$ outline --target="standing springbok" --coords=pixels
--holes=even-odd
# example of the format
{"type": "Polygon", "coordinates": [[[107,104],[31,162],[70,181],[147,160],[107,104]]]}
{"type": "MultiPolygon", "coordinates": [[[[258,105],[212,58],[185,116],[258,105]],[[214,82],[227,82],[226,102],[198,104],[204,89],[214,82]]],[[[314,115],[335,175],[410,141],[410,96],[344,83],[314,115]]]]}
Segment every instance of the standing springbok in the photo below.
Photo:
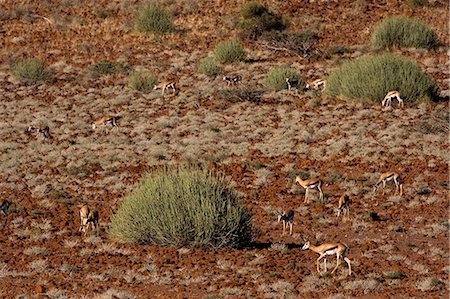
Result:
{"type": "Polygon", "coordinates": [[[287,213],[284,211],[283,210],[282,214],[278,215],[278,224],[281,220],[283,227],[283,231],[282,235],[285,235],[286,228],[289,226],[289,234],[292,235],[293,231],[293,224],[294,216],[294,212],[293,210],[289,210],[287,213]]]}
{"type": "Polygon", "coordinates": [[[300,176],[297,176],[295,180],[295,182],[299,184],[306,190],[305,193],[305,198],[304,202],[307,203],[309,203],[308,199],[309,189],[315,189],[317,188],[320,193],[320,200],[323,200],[323,192],[321,188],[322,184],[322,180],[319,178],[310,179],[306,180],[302,180],[300,176]]]}
{"type": "Polygon", "coordinates": [[[332,255],[336,254],[337,261],[335,267],[331,273],[333,274],[340,264],[340,258],[341,256],[348,265],[349,274],[347,275],[351,275],[351,262],[346,256],[347,250],[348,252],[348,247],[344,244],[339,242],[335,243],[327,243],[317,246],[311,245],[309,241],[307,241],[302,248],[304,250],[310,249],[310,250],[319,254],[320,255],[317,261],[317,270],[320,274],[320,268],[319,264],[321,259],[324,259],[324,272],[327,272],[326,257],[328,255],[332,255]]]}
{"type": "Polygon", "coordinates": [[[391,91],[389,92],[388,92],[382,101],[382,107],[391,108],[392,100],[396,98],[399,103],[399,105],[402,109],[404,106],[403,98],[402,100],[400,97],[400,93],[397,91],[391,91]]]}
{"type": "Polygon", "coordinates": [[[6,227],[8,218],[8,214],[10,205],[10,202],[8,200],[4,200],[0,205],[0,212],[4,213],[5,219],[3,226],[6,227]]]}
{"type": "Polygon", "coordinates": [[[348,219],[349,217],[349,211],[351,203],[351,201],[348,195],[344,194],[339,198],[338,205],[337,217],[339,217],[342,211],[343,215],[344,219],[346,214],[348,219]]]}
{"type": "Polygon", "coordinates": [[[395,196],[399,190],[399,196],[402,196],[403,192],[403,185],[401,182],[398,174],[394,172],[385,172],[380,175],[380,177],[374,186],[373,191],[375,193],[380,184],[382,184],[383,192],[384,196],[385,192],[386,183],[393,180],[396,186],[395,192],[395,196]]]}
{"type": "Polygon", "coordinates": [[[161,95],[164,96],[165,91],[169,89],[169,88],[173,90],[174,93],[176,93],[176,82],[172,81],[166,81],[164,82],[163,82],[154,86],[153,90],[156,90],[161,89],[162,91],[161,95]]]}
{"type": "Polygon", "coordinates": [[[83,205],[80,210],[80,218],[81,222],[79,231],[83,232],[85,236],[86,234],[90,224],[92,226],[92,230],[96,230],[98,228],[99,224],[99,216],[97,211],[93,209],[90,209],[87,205],[83,205]]]}

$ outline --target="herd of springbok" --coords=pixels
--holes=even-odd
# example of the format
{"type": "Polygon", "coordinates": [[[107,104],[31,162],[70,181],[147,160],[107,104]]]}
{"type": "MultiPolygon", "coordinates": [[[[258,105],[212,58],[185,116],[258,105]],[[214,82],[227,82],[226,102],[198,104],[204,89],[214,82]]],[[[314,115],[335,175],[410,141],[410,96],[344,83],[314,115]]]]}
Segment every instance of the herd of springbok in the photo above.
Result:
{"type": "MultiPolygon", "coordinates": [[[[317,260],[317,270],[320,274],[320,270],[319,263],[322,258],[324,261],[324,272],[327,272],[326,260],[326,256],[336,254],[337,264],[331,273],[334,273],[340,263],[340,258],[344,259],[348,266],[348,275],[351,275],[351,263],[346,254],[348,250],[348,246],[340,242],[326,243],[316,246],[315,246],[310,243],[308,238],[302,249],[305,250],[310,249],[310,250],[319,254],[319,258],[317,260]]],[[[403,185],[397,173],[393,172],[386,172],[381,174],[378,180],[373,187],[373,192],[376,192],[377,188],[382,185],[384,196],[387,182],[393,181],[396,187],[394,195],[403,196],[403,185]]],[[[301,187],[305,189],[305,196],[304,203],[308,204],[309,202],[308,197],[310,189],[317,189],[320,200],[323,200],[322,182],[321,178],[317,178],[302,180],[300,176],[295,177],[295,183],[298,183],[301,187]]],[[[295,213],[292,209],[287,212],[284,211],[278,215],[278,223],[281,222],[283,230],[281,236],[285,235],[287,229],[289,226],[289,234],[292,235],[293,233],[294,215],[295,213]]],[[[343,194],[338,200],[337,211],[337,217],[340,217],[341,213],[343,214],[344,220],[349,218],[351,202],[350,198],[347,194],[343,194]]]]}
{"type": "MultiPolygon", "coordinates": [[[[309,249],[319,254],[317,261],[317,271],[320,272],[319,265],[320,260],[324,258],[324,267],[326,273],[326,256],[336,254],[337,258],[337,263],[332,273],[336,270],[342,257],[348,265],[349,275],[351,274],[351,269],[350,260],[345,256],[348,250],[347,246],[340,242],[332,243],[325,243],[316,247],[307,240],[303,247],[303,250],[309,249]]],[[[82,234],[86,235],[89,227],[96,231],[99,227],[99,215],[96,210],[84,204],[79,211],[81,224],[79,230],[82,234]]],[[[323,200],[322,181],[320,178],[302,180],[300,176],[296,176],[295,182],[305,189],[305,194],[304,203],[309,204],[309,189],[317,189],[320,195],[320,200],[323,200]]],[[[403,194],[403,187],[398,174],[393,172],[387,172],[382,174],[374,187],[374,193],[382,183],[383,193],[387,182],[394,181],[396,188],[395,193],[399,192],[400,196],[403,194]]],[[[92,130],[101,127],[110,127],[114,129],[119,127],[118,122],[121,116],[106,115],[92,123],[92,130]]],[[[278,222],[282,223],[283,230],[282,235],[284,235],[289,227],[289,234],[293,235],[294,213],[293,209],[278,215],[278,222]]],[[[337,214],[337,218],[342,214],[344,218],[349,218],[349,213],[351,201],[348,195],[344,194],[338,199],[337,214]]],[[[405,106],[398,91],[389,91],[381,102],[384,109],[391,109],[392,104],[392,100],[396,99],[401,107],[405,106]]],[[[49,141],[53,138],[51,134],[48,126],[37,129],[33,127],[29,127],[25,132],[28,134],[35,132],[43,137],[43,139],[49,141]]],[[[153,90],[161,89],[163,97],[166,90],[170,89],[176,94],[176,81],[166,81],[154,86],[153,90]]],[[[319,90],[325,87],[326,81],[322,79],[318,79],[306,84],[305,90],[319,90]]],[[[242,82],[242,76],[224,76],[223,80],[227,85],[227,87],[233,87],[242,82]]],[[[4,227],[7,223],[8,213],[10,202],[6,200],[0,204],[0,212],[5,218],[4,227]]],[[[299,81],[286,78],[287,89],[290,90],[299,87],[299,81]]]]}

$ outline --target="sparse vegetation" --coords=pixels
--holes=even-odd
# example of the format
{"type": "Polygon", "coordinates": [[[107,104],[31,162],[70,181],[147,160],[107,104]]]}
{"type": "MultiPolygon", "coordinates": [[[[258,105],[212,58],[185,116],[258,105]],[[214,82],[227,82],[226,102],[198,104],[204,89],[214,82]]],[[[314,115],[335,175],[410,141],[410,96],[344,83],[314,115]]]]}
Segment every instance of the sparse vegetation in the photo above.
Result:
{"type": "Polygon", "coordinates": [[[205,57],[200,61],[198,66],[198,70],[200,73],[210,77],[215,77],[219,74],[221,73],[221,69],[219,65],[217,63],[214,57],[205,57]]]}
{"type": "Polygon", "coordinates": [[[403,16],[396,16],[392,17],[389,17],[379,22],[376,26],[373,33],[371,42],[373,47],[378,48],[391,48],[395,46],[400,47],[404,47],[427,48],[432,49],[438,47],[440,44],[438,37],[435,31],[434,31],[425,24],[419,21],[403,16]]]}
{"type": "Polygon", "coordinates": [[[234,62],[241,61],[245,58],[246,54],[246,53],[242,46],[240,42],[236,40],[230,40],[228,41],[220,42],[216,47],[214,51],[216,60],[221,63],[229,63],[234,62]]]}
{"type": "Polygon", "coordinates": [[[320,53],[316,46],[316,42],[318,41],[319,37],[317,32],[306,30],[305,31],[289,33],[276,31],[272,31],[262,34],[261,39],[266,47],[272,50],[277,51],[282,51],[309,59],[317,59],[320,55],[320,53]]]}
{"type": "Polygon", "coordinates": [[[49,79],[50,74],[48,70],[44,66],[43,62],[35,58],[26,59],[12,64],[12,72],[15,78],[25,83],[33,84],[45,81],[45,80],[49,79]]]}
{"type": "Polygon", "coordinates": [[[162,6],[155,4],[148,4],[140,9],[137,14],[135,21],[135,26],[138,31],[142,33],[150,33],[158,35],[162,35],[170,32],[174,30],[174,26],[170,14],[162,6]]]}
{"type": "Polygon", "coordinates": [[[98,63],[93,64],[89,66],[89,75],[94,78],[107,75],[113,75],[118,73],[128,75],[132,70],[130,66],[124,63],[118,62],[112,62],[108,60],[105,60],[98,63]]]}
{"type": "Polygon", "coordinates": [[[128,87],[134,90],[145,92],[151,91],[157,81],[156,77],[151,73],[149,72],[135,72],[130,75],[128,79],[128,87]]]}
{"type": "Polygon", "coordinates": [[[245,38],[247,38],[255,40],[259,38],[264,32],[276,30],[279,31],[286,29],[288,25],[287,19],[280,16],[271,12],[266,8],[260,4],[254,1],[252,1],[243,5],[241,9],[241,14],[242,20],[240,24],[241,31],[240,35],[245,38]]]}
{"type": "Polygon", "coordinates": [[[266,75],[265,80],[266,85],[273,90],[277,91],[288,88],[287,81],[286,83],[286,78],[290,78],[288,79],[292,82],[298,81],[298,89],[304,89],[305,85],[303,80],[297,72],[293,69],[287,66],[282,66],[275,68],[271,69],[266,75]]]}
{"type": "Polygon", "coordinates": [[[326,95],[333,98],[340,97],[348,99],[370,100],[378,103],[382,100],[388,91],[395,90],[399,91],[403,100],[407,103],[414,102],[424,98],[432,98],[436,97],[437,91],[437,87],[434,81],[426,74],[422,71],[420,67],[411,60],[403,57],[387,54],[385,55],[365,57],[357,60],[345,63],[340,67],[331,72],[327,80],[327,83],[324,91],[326,95]]]}
{"type": "Polygon", "coordinates": [[[211,246],[215,247],[230,246],[238,246],[250,241],[251,236],[250,215],[239,203],[236,193],[228,187],[223,176],[216,175],[206,169],[183,165],[173,169],[162,169],[147,176],[140,187],[125,198],[119,210],[112,218],[111,237],[125,242],[150,243],[158,245],[181,246],[211,246]]]}

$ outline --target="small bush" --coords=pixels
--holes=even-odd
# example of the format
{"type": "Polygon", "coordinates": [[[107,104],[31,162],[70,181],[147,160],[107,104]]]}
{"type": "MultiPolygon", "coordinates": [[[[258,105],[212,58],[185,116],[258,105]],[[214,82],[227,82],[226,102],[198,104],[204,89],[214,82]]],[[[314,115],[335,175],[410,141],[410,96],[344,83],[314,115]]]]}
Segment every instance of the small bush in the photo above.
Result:
{"type": "Polygon", "coordinates": [[[200,73],[210,77],[214,77],[218,75],[221,71],[221,69],[214,58],[210,57],[205,57],[200,61],[198,66],[198,70],[200,73]]]}
{"type": "Polygon", "coordinates": [[[264,99],[262,99],[264,92],[261,90],[245,88],[238,88],[234,89],[224,89],[217,91],[217,98],[225,100],[231,102],[231,103],[244,102],[265,103],[264,99]]]}
{"type": "Polygon", "coordinates": [[[168,168],[160,170],[148,175],[144,180],[140,187],[125,198],[116,214],[112,216],[112,225],[109,232],[111,237],[120,241],[142,243],[151,243],[156,245],[173,246],[191,246],[198,247],[211,246],[215,247],[243,245],[251,240],[251,232],[250,215],[246,209],[240,205],[237,195],[233,189],[227,186],[224,176],[216,175],[206,169],[192,166],[183,165],[176,168],[168,168]]]}
{"type": "Polygon", "coordinates": [[[440,44],[437,34],[425,24],[419,21],[403,16],[396,16],[387,18],[379,22],[375,27],[371,42],[374,47],[382,49],[396,47],[404,47],[427,48],[432,49],[438,47],[440,44]]]}
{"type": "Polygon", "coordinates": [[[142,33],[151,33],[159,35],[165,34],[174,30],[174,26],[170,15],[164,8],[158,5],[154,4],[149,4],[140,9],[137,15],[135,22],[135,26],[138,31],[142,33]]]}
{"type": "Polygon", "coordinates": [[[32,84],[44,81],[48,79],[50,75],[49,71],[46,70],[43,64],[40,60],[33,58],[28,59],[12,64],[12,72],[14,76],[17,79],[23,82],[32,84]]]}
{"type": "Polygon", "coordinates": [[[156,82],[156,78],[153,74],[146,72],[136,72],[132,74],[131,74],[129,78],[128,79],[128,87],[134,90],[145,92],[150,91],[152,90],[156,82]]]}
{"type": "Polygon", "coordinates": [[[327,79],[327,83],[324,91],[326,95],[332,98],[341,97],[349,99],[365,99],[380,103],[388,91],[398,90],[405,103],[413,102],[426,97],[432,98],[437,96],[437,86],[433,80],[426,74],[421,69],[418,65],[408,58],[386,54],[386,55],[366,57],[345,63],[337,69],[333,70],[327,79]]]}
{"type": "Polygon", "coordinates": [[[221,63],[226,63],[240,61],[244,59],[246,55],[245,51],[240,43],[236,40],[229,40],[231,41],[220,42],[216,47],[214,51],[217,61],[221,63]]]}
{"type": "Polygon", "coordinates": [[[305,82],[301,79],[299,74],[293,69],[289,67],[285,66],[281,66],[270,70],[266,75],[265,82],[268,87],[276,91],[289,88],[286,81],[286,78],[289,78],[291,82],[298,82],[297,89],[305,89],[305,82]]]}
{"type": "Polygon", "coordinates": [[[241,31],[240,35],[244,38],[249,38],[255,40],[259,38],[264,32],[275,30],[281,31],[287,28],[288,24],[287,20],[281,16],[275,14],[271,12],[266,8],[260,4],[256,2],[252,1],[247,3],[242,6],[241,11],[241,15],[243,19],[240,24],[241,31]]]}
{"type": "Polygon", "coordinates": [[[125,74],[129,74],[131,71],[131,67],[126,64],[117,62],[113,62],[106,60],[105,60],[98,63],[90,65],[89,68],[89,74],[94,78],[106,75],[113,75],[118,73],[125,74]]]}
{"type": "Polygon", "coordinates": [[[261,38],[270,49],[276,49],[276,51],[283,51],[300,56],[304,58],[317,58],[319,51],[316,46],[316,43],[319,38],[318,34],[316,32],[308,30],[303,31],[291,33],[287,33],[276,31],[265,32],[261,37],[261,38]]]}
{"type": "Polygon", "coordinates": [[[243,38],[249,38],[255,40],[259,38],[264,32],[275,30],[281,31],[287,28],[288,24],[287,20],[282,17],[271,12],[267,8],[256,2],[252,1],[243,5],[241,9],[241,15],[243,19],[239,25],[241,29],[241,33],[240,33],[243,38]]]}

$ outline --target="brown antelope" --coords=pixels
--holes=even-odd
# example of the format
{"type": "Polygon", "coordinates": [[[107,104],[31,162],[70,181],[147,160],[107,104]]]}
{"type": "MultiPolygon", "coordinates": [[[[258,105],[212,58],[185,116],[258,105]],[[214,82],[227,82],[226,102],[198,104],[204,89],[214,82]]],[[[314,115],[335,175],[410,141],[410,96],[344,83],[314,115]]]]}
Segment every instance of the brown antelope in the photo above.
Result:
{"type": "Polygon", "coordinates": [[[388,92],[382,101],[382,107],[391,108],[392,100],[396,98],[399,103],[400,108],[404,107],[404,103],[403,101],[400,97],[400,93],[397,91],[392,91],[388,92]]]}
{"type": "Polygon", "coordinates": [[[351,264],[350,260],[345,256],[348,250],[347,246],[339,242],[335,243],[327,243],[317,246],[311,245],[309,241],[307,241],[302,248],[304,250],[310,249],[310,250],[319,254],[320,255],[317,261],[317,270],[320,274],[320,268],[319,264],[321,259],[324,259],[324,272],[327,272],[326,257],[328,255],[332,255],[336,254],[337,262],[335,267],[331,273],[333,274],[340,264],[341,256],[348,265],[349,274],[347,275],[351,275],[351,264]]]}
{"type": "Polygon", "coordinates": [[[81,207],[80,212],[80,218],[81,222],[79,231],[83,232],[85,236],[86,234],[90,224],[92,226],[92,230],[96,230],[99,226],[99,216],[97,211],[93,209],[91,209],[86,205],[85,205],[81,207]]]}
{"type": "Polygon", "coordinates": [[[163,82],[154,86],[153,90],[156,90],[160,89],[162,90],[162,94],[161,95],[163,96],[165,92],[165,90],[169,89],[169,88],[173,90],[174,93],[176,93],[176,82],[172,81],[166,81],[164,82],[163,82]]]}
{"type": "Polygon", "coordinates": [[[119,127],[117,121],[120,117],[116,116],[106,115],[92,123],[92,129],[95,129],[100,126],[108,127],[109,126],[113,128],[117,128],[119,127]]]}
{"type": "Polygon", "coordinates": [[[322,87],[322,88],[325,87],[326,81],[326,80],[321,79],[317,79],[307,84],[305,88],[309,90],[310,88],[317,90],[322,87]]]}
{"type": "Polygon", "coordinates": [[[223,81],[225,81],[228,87],[236,86],[239,82],[240,84],[242,80],[242,77],[238,75],[237,76],[231,77],[225,76],[223,77],[223,81]]]}
{"type": "Polygon", "coordinates": [[[320,200],[323,200],[323,193],[321,188],[322,182],[322,180],[318,178],[311,179],[305,180],[303,180],[299,177],[301,176],[297,176],[295,180],[295,182],[300,184],[306,191],[305,192],[305,198],[304,202],[307,203],[309,203],[308,199],[309,189],[315,189],[317,188],[320,193],[320,200]]]}
{"type": "Polygon", "coordinates": [[[289,226],[289,234],[292,235],[293,231],[293,225],[294,215],[294,211],[292,210],[290,210],[286,213],[284,210],[281,215],[278,215],[278,223],[281,222],[282,222],[283,227],[283,231],[282,235],[285,235],[286,228],[289,226]]]}
{"type": "Polygon", "coordinates": [[[5,218],[5,220],[3,226],[6,227],[8,218],[8,214],[10,205],[10,202],[8,200],[4,200],[0,205],[0,212],[4,214],[5,218]]]}
{"type": "Polygon", "coordinates": [[[385,192],[386,183],[393,180],[396,186],[395,192],[395,196],[399,191],[399,195],[402,196],[403,192],[403,185],[400,180],[399,178],[399,174],[398,174],[394,172],[385,172],[380,175],[380,177],[374,187],[373,191],[376,192],[376,191],[380,184],[382,184],[383,192],[384,196],[385,192]]]}
{"type": "Polygon", "coordinates": [[[337,217],[339,217],[342,211],[343,215],[344,219],[346,214],[347,214],[347,218],[349,218],[349,211],[351,203],[351,201],[348,195],[344,194],[339,199],[338,204],[338,208],[337,217]]]}

